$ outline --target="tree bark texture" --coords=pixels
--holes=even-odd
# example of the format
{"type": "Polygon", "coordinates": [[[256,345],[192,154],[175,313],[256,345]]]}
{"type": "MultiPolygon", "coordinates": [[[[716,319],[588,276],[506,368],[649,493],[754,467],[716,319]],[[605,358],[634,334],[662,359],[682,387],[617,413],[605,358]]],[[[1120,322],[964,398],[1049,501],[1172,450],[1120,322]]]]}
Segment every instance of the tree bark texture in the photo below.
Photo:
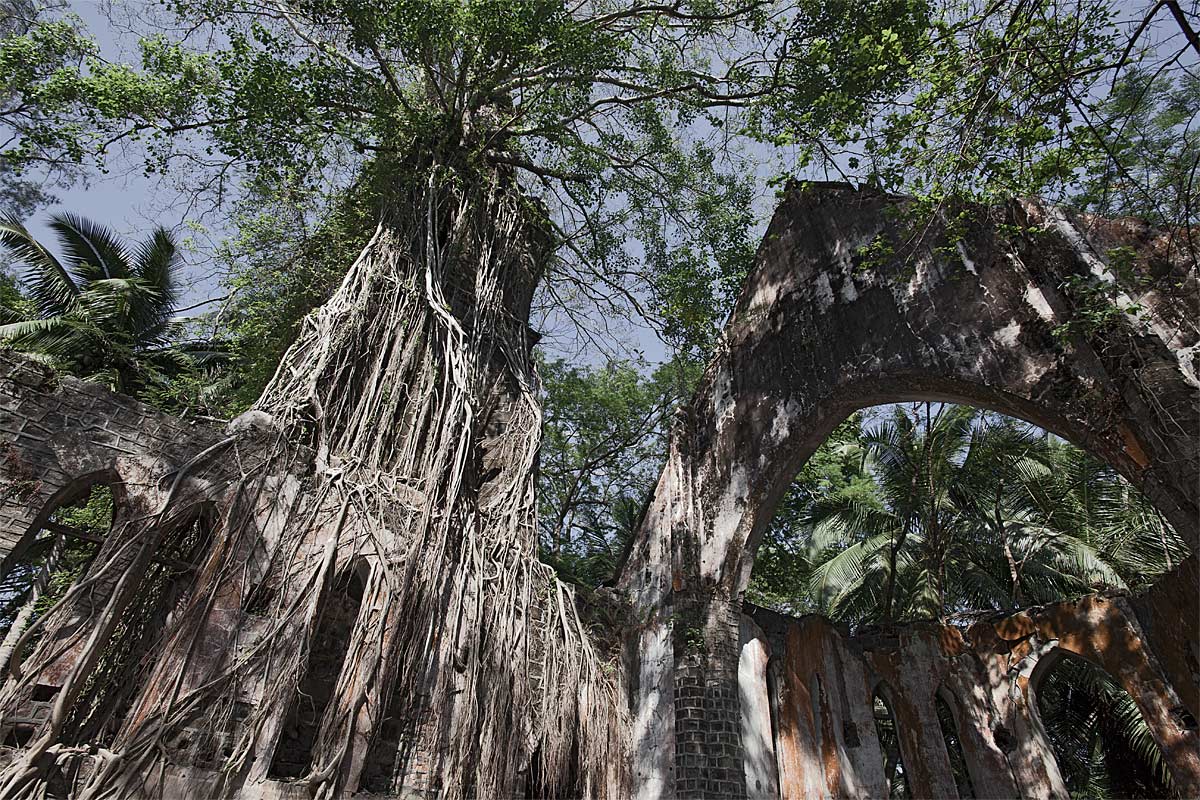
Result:
{"type": "Polygon", "coordinates": [[[0,778],[0,797],[29,796],[53,778],[64,747],[74,743],[80,709],[107,700],[86,694],[115,630],[123,626],[150,557],[170,535],[209,506],[216,506],[209,550],[194,587],[137,671],[144,684],[80,797],[125,797],[202,737],[219,753],[217,794],[234,794],[242,784],[277,776],[271,753],[284,740],[303,751],[289,756],[312,795],[328,798],[356,788],[371,750],[372,732],[390,717],[422,774],[406,777],[402,763],[391,782],[452,797],[511,796],[525,791],[602,795],[620,783],[622,726],[615,681],[604,670],[566,588],[537,559],[533,479],[541,422],[527,321],[533,291],[549,251],[532,204],[500,174],[474,181],[437,167],[399,197],[328,303],[309,317],[259,401],[222,436],[165,475],[152,475],[160,496],[126,512],[84,582],[104,592],[75,591],[41,622],[47,632],[0,695],[0,708],[13,712],[37,692],[44,673],[69,661],[47,723],[0,778]],[[297,691],[314,658],[312,636],[337,591],[355,574],[362,592],[335,682],[314,731],[282,731],[291,705],[310,700],[297,691]]]}

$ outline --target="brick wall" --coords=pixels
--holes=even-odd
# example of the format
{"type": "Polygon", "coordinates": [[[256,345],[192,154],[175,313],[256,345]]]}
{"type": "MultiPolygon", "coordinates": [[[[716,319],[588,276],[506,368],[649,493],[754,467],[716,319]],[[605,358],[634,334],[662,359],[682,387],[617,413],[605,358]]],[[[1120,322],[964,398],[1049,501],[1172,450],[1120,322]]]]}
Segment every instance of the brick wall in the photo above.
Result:
{"type": "MultiPolygon", "coordinates": [[[[740,757],[736,681],[737,626],[723,615],[748,584],[757,544],[798,468],[849,413],[864,406],[917,399],[961,402],[1027,419],[1085,448],[1139,487],[1184,537],[1200,548],[1200,382],[1196,354],[1200,349],[1200,315],[1194,266],[1168,235],[1131,220],[1085,218],[1034,202],[974,211],[972,228],[955,240],[935,230],[914,246],[904,199],[830,183],[792,189],[776,212],[729,323],[690,403],[677,411],[668,460],[617,581],[642,624],[626,668],[637,675],[634,794],[657,798],[668,786],[680,796],[743,796],[745,778],[727,762],[740,757]],[[1075,288],[1104,282],[1103,290],[1140,304],[1144,312],[1097,331],[1071,324],[1087,310],[1088,294],[1075,288]],[[1136,281],[1106,266],[1103,255],[1118,246],[1134,254],[1136,281]],[[673,654],[670,664],[648,664],[637,654],[658,651],[666,627],[673,654]],[[871,244],[881,240],[897,244],[892,257],[870,259],[871,244]],[[675,746],[673,759],[656,758],[669,744],[675,746]],[[1036,230],[1036,235],[1011,235],[1016,226],[1036,230]],[[673,686],[673,702],[663,705],[665,685],[673,686]]],[[[945,788],[933,772],[913,777],[930,792],[945,788]]],[[[936,724],[936,714],[922,705],[922,725],[936,724]]]]}

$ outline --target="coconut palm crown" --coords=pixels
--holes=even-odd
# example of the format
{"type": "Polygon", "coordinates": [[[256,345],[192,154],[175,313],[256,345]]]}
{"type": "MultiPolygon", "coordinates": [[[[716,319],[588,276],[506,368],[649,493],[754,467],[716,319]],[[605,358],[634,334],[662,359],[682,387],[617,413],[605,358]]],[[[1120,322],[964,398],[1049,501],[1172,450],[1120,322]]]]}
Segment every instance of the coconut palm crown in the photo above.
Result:
{"type": "Polygon", "coordinates": [[[181,325],[171,319],[180,298],[177,279],[180,260],[178,248],[169,232],[158,226],[144,242],[130,249],[108,228],[72,214],[53,215],[49,226],[59,240],[62,259],[41,243],[13,216],[0,216],[0,247],[23,270],[25,301],[0,304],[0,346],[24,351],[76,376],[102,383],[121,393],[142,396],[152,386],[213,359],[215,355],[204,343],[180,343],[181,325]]]}
{"type": "Polygon", "coordinates": [[[1013,608],[1071,598],[1099,590],[1134,590],[1169,570],[1189,554],[1185,542],[1130,486],[1088,454],[1058,441],[1031,426],[961,406],[923,404],[924,415],[895,405],[890,417],[862,433],[857,443],[864,469],[872,479],[867,489],[852,483],[807,501],[800,496],[792,534],[804,562],[797,571],[815,609],[840,621],[860,624],[934,618],[972,610],[1013,608]]]}

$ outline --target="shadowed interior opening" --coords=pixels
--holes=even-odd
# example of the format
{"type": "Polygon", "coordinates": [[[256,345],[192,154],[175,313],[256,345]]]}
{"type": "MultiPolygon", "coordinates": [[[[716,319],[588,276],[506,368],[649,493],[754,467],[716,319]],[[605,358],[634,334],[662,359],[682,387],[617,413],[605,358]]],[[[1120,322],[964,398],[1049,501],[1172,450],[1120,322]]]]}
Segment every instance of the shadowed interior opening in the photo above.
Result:
{"type": "Polygon", "coordinates": [[[956,715],[952,707],[953,699],[946,700],[944,688],[935,694],[935,707],[939,725],[948,756],[959,797],[963,800],[977,796],[969,773],[959,734],[959,727],[956,715]]]}
{"type": "Polygon", "coordinates": [[[311,768],[314,750],[326,709],[333,698],[347,653],[351,633],[357,620],[366,583],[357,569],[347,569],[333,587],[321,598],[315,627],[308,648],[308,660],[293,702],[288,711],[274,754],[269,773],[269,777],[284,779],[301,777],[311,768]]]}
{"type": "Polygon", "coordinates": [[[1054,660],[1036,681],[1035,691],[1037,711],[1062,776],[1072,797],[1106,798],[1160,798],[1177,796],[1170,773],[1161,751],[1134,700],[1106,671],[1091,662],[1060,650],[1043,657],[1054,660]]]}
{"type": "Polygon", "coordinates": [[[873,710],[876,732],[882,753],[884,776],[888,786],[888,798],[908,798],[912,797],[908,784],[900,747],[900,732],[890,706],[878,689],[873,698],[873,710]]]}

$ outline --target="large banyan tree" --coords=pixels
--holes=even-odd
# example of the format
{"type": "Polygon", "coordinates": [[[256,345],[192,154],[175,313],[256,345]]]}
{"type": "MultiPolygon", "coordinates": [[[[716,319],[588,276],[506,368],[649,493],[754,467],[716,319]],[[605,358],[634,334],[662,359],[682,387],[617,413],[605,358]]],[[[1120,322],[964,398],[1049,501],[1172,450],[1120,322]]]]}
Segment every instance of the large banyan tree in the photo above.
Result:
{"type": "MultiPolygon", "coordinates": [[[[130,679],[137,660],[112,659],[113,639],[130,635],[131,609],[154,601],[136,581],[149,559],[193,519],[207,517],[210,541],[196,592],[157,641],[158,659],[119,736],[105,749],[85,795],[116,798],[136,791],[188,730],[225,728],[238,703],[239,687],[261,680],[265,690],[220,763],[229,788],[240,784],[277,730],[263,731],[297,700],[323,600],[353,580],[360,608],[336,697],[325,709],[311,759],[294,774],[322,798],[343,792],[347,754],[365,703],[404,698],[390,713],[411,722],[414,749],[429,765],[428,785],[447,796],[503,797],[526,791],[605,796],[621,787],[626,723],[615,673],[594,649],[567,588],[537,558],[534,481],[541,422],[529,319],[534,292],[567,246],[580,255],[576,270],[613,262],[618,255],[602,228],[633,216],[695,248],[702,237],[678,227],[698,214],[741,221],[720,199],[740,186],[717,174],[715,152],[673,146],[674,130],[762,91],[763,67],[718,62],[715,45],[763,21],[753,5],[723,13],[666,6],[571,8],[559,2],[420,2],[180,3],[173,11],[219,32],[224,44],[216,53],[190,53],[184,43],[145,41],[146,62],[127,110],[144,109],[119,136],[203,128],[215,147],[269,181],[290,172],[312,181],[347,154],[381,199],[376,228],[329,300],[310,316],[252,409],[231,424],[226,436],[164,478],[170,488],[161,507],[119,516],[99,564],[23,635],[0,706],[16,708],[69,651],[73,660],[45,729],[0,776],[0,796],[40,796],[64,747],[92,738],[108,687],[130,679]],[[195,668],[212,644],[212,611],[230,594],[266,612],[272,626],[252,645],[195,668]],[[199,490],[192,481],[212,460],[241,463],[234,481],[199,490]],[[109,588],[107,602],[82,602],[96,585],[109,588]],[[583,241],[572,212],[594,225],[583,241]],[[684,214],[665,226],[653,216],[684,214]]],[[[629,293],[637,288],[597,270],[592,277],[629,293]]],[[[153,147],[166,160],[177,140],[159,137],[153,147]]],[[[658,232],[659,258],[673,250],[658,232]]]]}
{"type": "MultiPolygon", "coordinates": [[[[75,656],[45,729],[0,776],[0,798],[38,797],[59,754],[96,727],[104,686],[129,679],[109,640],[129,634],[130,610],[148,601],[134,576],[190,519],[208,518],[210,543],[198,573],[205,588],[175,612],[156,644],[156,664],[117,737],[103,749],[87,797],[123,797],[156,771],[187,730],[224,727],[241,713],[237,687],[259,680],[263,692],[220,761],[229,788],[247,776],[301,686],[323,599],[352,583],[360,609],[335,697],[325,708],[310,761],[293,774],[321,798],[340,794],[363,706],[399,696],[433,787],[448,797],[506,797],[529,791],[572,796],[620,794],[627,731],[622,689],[578,614],[571,591],[537,560],[534,483],[541,424],[529,320],[534,296],[589,300],[646,315],[681,343],[705,345],[747,259],[751,174],[737,174],[737,139],[746,132],[819,155],[827,142],[850,143],[879,103],[909,87],[919,64],[958,41],[958,68],[969,69],[962,40],[1007,25],[1075,65],[1097,58],[1097,15],[1060,19],[1037,3],[1001,20],[993,9],[959,32],[931,24],[935,8],[915,0],[778,4],[748,0],[646,3],[629,0],[175,0],[167,4],[188,35],[146,37],[139,70],[96,61],[72,72],[37,71],[80,43],[30,38],[13,96],[2,117],[24,142],[19,159],[80,158],[93,146],[147,139],[151,164],[170,169],[183,156],[211,165],[210,188],[239,173],[258,185],[308,185],[350,173],[379,200],[372,231],[334,294],[310,316],[256,403],[215,442],[161,481],[163,504],[116,520],[113,538],[122,541],[24,635],[0,708],[20,702],[68,648],[75,656]],[[229,597],[272,620],[253,647],[213,656],[205,622],[229,597]],[[191,481],[215,461],[238,465],[230,485],[191,481]],[[112,588],[103,604],[81,602],[98,583],[112,588]]],[[[993,134],[1033,114],[1060,115],[1015,89],[1010,69],[983,53],[983,105],[961,127],[922,134],[930,150],[993,134]]],[[[877,172],[874,181],[903,180],[914,139],[894,139],[894,173],[877,172]]],[[[957,109],[956,85],[933,81],[935,101],[957,109]]],[[[830,164],[857,168],[855,157],[838,156],[830,164]]]]}

